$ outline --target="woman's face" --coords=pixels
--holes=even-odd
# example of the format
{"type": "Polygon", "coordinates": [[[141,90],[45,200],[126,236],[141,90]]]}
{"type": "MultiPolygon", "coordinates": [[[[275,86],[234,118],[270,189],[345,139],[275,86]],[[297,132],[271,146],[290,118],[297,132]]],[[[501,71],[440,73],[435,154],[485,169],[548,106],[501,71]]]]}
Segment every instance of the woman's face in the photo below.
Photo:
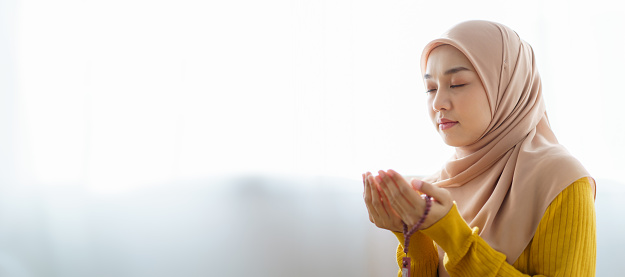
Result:
{"type": "Polygon", "coordinates": [[[434,49],[429,55],[424,76],[428,99],[428,111],[431,119],[445,143],[454,147],[461,147],[470,145],[480,139],[491,122],[491,113],[485,89],[472,64],[461,51],[450,45],[442,45],[434,49]]]}

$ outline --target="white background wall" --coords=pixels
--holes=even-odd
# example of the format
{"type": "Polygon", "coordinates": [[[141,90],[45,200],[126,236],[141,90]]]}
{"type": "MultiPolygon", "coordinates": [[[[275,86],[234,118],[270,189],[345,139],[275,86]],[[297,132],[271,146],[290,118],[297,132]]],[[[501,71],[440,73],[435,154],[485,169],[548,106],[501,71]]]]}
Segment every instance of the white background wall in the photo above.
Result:
{"type": "MultiPolygon", "coordinates": [[[[164,184],[174,192],[179,182],[252,174],[279,176],[322,176],[358,180],[361,172],[392,168],[406,174],[423,175],[434,172],[453,152],[441,142],[427,118],[418,63],[422,47],[454,24],[471,18],[498,21],[515,29],[535,50],[552,127],[559,139],[598,179],[620,180],[625,152],[625,115],[621,109],[625,92],[621,84],[625,54],[623,50],[623,9],[609,1],[274,1],[70,1],[2,0],[0,6],[0,191],[6,199],[19,194],[25,199],[5,201],[0,220],[20,222],[21,230],[36,228],[48,235],[39,242],[50,244],[56,236],[45,233],[47,216],[33,213],[46,209],[46,194],[52,190],[97,195],[122,195],[164,184]]],[[[18,227],[4,225],[5,232],[18,232],[18,227]]]]}
{"type": "Polygon", "coordinates": [[[358,179],[362,171],[389,168],[412,174],[430,174],[452,153],[439,139],[427,119],[418,62],[422,47],[454,24],[467,19],[485,19],[506,23],[534,46],[551,121],[558,138],[597,176],[617,179],[623,163],[618,159],[625,154],[625,130],[619,104],[625,99],[619,82],[625,57],[621,28],[625,23],[620,10],[606,2],[502,1],[439,2],[401,1],[49,1],[22,0],[4,4],[14,10],[3,17],[8,61],[2,64],[2,71],[10,74],[3,89],[5,113],[3,135],[13,147],[11,155],[3,155],[4,163],[14,164],[16,181],[60,186],[77,183],[98,190],[119,190],[166,181],[199,178],[227,173],[258,172],[319,174],[358,179]]]}

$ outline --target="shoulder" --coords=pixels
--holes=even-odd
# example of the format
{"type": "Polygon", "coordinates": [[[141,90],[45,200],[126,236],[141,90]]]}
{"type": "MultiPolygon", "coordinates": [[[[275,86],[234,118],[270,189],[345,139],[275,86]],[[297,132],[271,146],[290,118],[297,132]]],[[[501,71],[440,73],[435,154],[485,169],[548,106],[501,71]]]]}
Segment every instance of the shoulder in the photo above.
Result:
{"type": "MultiPolygon", "coordinates": [[[[572,175],[584,173],[588,173],[580,161],[568,153],[568,151],[561,146],[556,147],[552,147],[533,153],[534,157],[528,159],[535,174],[536,173],[541,173],[544,175],[550,175],[554,176],[561,175],[572,175]]],[[[576,182],[581,180],[579,178],[576,182]]],[[[582,174],[577,176],[583,176],[582,174]]]]}
{"type": "Polygon", "coordinates": [[[534,272],[547,276],[553,276],[559,273],[574,273],[581,274],[576,276],[590,276],[595,270],[596,248],[596,226],[593,189],[591,185],[595,181],[585,176],[573,182],[562,191],[550,204],[541,220],[531,243],[531,247],[527,248],[528,254],[527,263],[532,264],[534,272]]]}
{"type": "Polygon", "coordinates": [[[561,206],[565,203],[572,204],[577,203],[581,201],[590,201],[594,203],[594,181],[589,177],[582,177],[569,185],[563,190],[559,193],[549,206],[549,208],[553,208],[561,206]]]}
{"type": "Polygon", "coordinates": [[[558,197],[563,196],[565,190],[572,191],[576,188],[584,188],[592,192],[592,196],[594,199],[595,185],[594,179],[590,178],[588,172],[578,160],[565,152],[566,150],[553,147],[553,150],[547,151],[543,151],[530,159],[524,159],[524,163],[516,165],[526,174],[517,178],[517,181],[525,187],[529,186],[533,191],[532,197],[539,199],[543,199],[542,203],[550,203],[558,197]]]}
{"type": "Polygon", "coordinates": [[[590,216],[594,216],[594,181],[588,177],[584,177],[575,181],[562,190],[550,204],[547,209],[541,221],[541,225],[545,220],[550,221],[567,219],[574,220],[578,220],[583,219],[581,215],[590,216]]]}

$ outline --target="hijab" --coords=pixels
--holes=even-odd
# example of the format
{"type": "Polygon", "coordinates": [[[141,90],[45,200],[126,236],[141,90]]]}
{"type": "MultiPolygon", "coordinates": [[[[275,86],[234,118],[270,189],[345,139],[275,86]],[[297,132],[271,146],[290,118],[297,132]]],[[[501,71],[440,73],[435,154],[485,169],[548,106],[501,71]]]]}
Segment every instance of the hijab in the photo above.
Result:
{"type": "MultiPolygon", "coordinates": [[[[466,56],[475,68],[487,94],[491,112],[491,121],[482,137],[470,145],[456,148],[456,152],[439,172],[422,180],[449,190],[462,216],[471,227],[479,227],[479,235],[494,249],[505,254],[508,263],[513,264],[531,241],[543,215],[549,205],[561,191],[576,180],[589,175],[582,165],[558,142],[550,127],[542,94],[541,81],[536,66],[532,48],[507,26],[489,21],[467,21],[454,26],[440,37],[426,45],[421,58],[421,72],[425,73],[428,57],[435,47],[446,44],[454,46],[466,56]]],[[[439,275],[447,276],[443,266],[444,251],[439,248],[439,275]]],[[[594,190],[596,184],[590,179],[594,190]]]]}

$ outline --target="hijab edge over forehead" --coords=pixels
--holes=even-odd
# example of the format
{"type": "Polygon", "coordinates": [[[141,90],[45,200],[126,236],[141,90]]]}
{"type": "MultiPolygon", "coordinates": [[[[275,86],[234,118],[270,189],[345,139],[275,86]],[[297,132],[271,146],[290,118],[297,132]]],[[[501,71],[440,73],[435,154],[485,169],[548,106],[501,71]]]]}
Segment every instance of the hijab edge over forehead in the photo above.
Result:
{"type": "MultiPolygon", "coordinates": [[[[426,74],[427,66],[427,62],[432,51],[436,48],[445,45],[449,45],[460,51],[464,55],[474,68],[479,80],[486,91],[486,96],[490,110],[491,118],[491,125],[495,114],[496,103],[494,102],[498,99],[492,99],[491,95],[495,93],[488,83],[485,82],[484,75],[482,68],[474,59],[470,52],[459,42],[452,40],[448,38],[440,38],[434,40],[427,44],[422,53],[420,64],[422,74],[422,78],[426,74]]],[[[488,126],[490,127],[475,141],[479,141],[488,131],[492,126],[488,126]]]]}
{"type": "Polygon", "coordinates": [[[432,51],[439,46],[448,45],[452,46],[461,52],[469,61],[476,70],[479,78],[484,86],[483,75],[476,63],[472,58],[469,52],[466,51],[464,47],[457,42],[450,39],[444,38],[440,38],[435,40],[434,40],[427,44],[422,53],[420,64],[422,75],[425,75],[427,68],[427,62],[432,51]]]}
{"type": "Polygon", "coordinates": [[[420,68],[423,76],[427,68],[427,62],[431,53],[435,48],[444,44],[451,45],[460,51],[469,61],[474,67],[483,86],[487,92],[487,97],[491,110],[491,114],[493,117],[498,99],[499,85],[500,82],[493,82],[501,78],[501,67],[496,68],[492,67],[492,61],[485,61],[475,54],[480,48],[487,49],[491,58],[495,55],[496,63],[503,67],[506,44],[504,40],[512,33],[520,40],[516,32],[500,24],[494,22],[483,20],[472,20],[459,23],[444,33],[440,38],[432,40],[424,48],[421,55],[420,68]],[[489,71],[500,74],[493,79],[487,78],[489,71]],[[476,27],[483,30],[480,32],[475,32],[476,27]]]}

